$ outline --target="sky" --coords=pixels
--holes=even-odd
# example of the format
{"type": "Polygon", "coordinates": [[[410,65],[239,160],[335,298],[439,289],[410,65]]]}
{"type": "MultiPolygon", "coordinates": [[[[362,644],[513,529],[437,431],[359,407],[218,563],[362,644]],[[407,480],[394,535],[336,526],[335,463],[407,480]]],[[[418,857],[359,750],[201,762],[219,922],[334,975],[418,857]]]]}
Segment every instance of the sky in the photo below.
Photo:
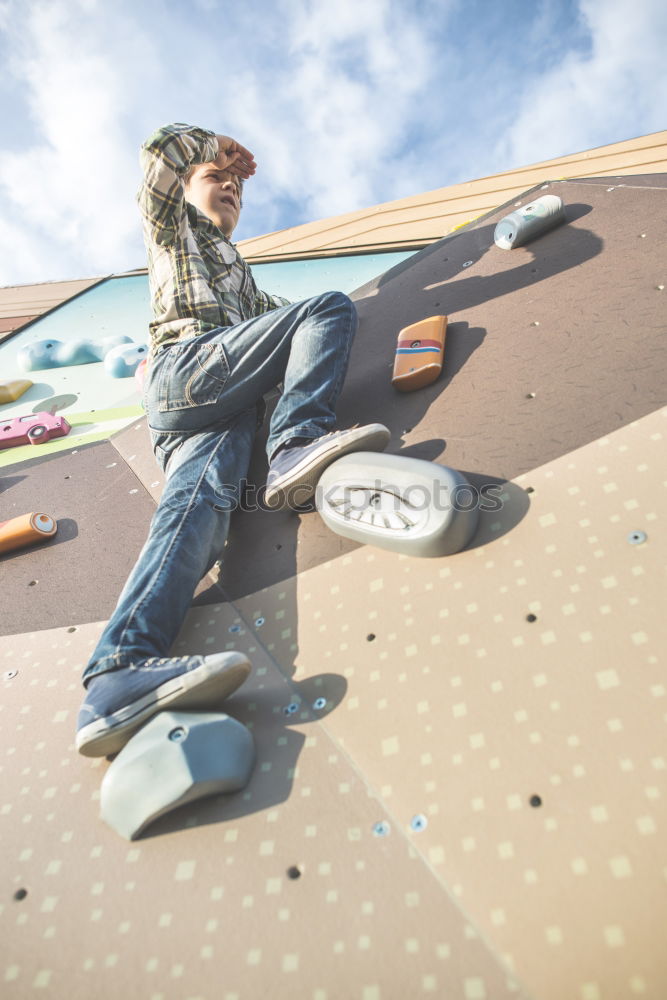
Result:
{"type": "Polygon", "coordinates": [[[255,154],[258,172],[245,186],[243,215],[234,237],[239,240],[667,128],[667,4],[662,0],[242,0],[0,0],[0,286],[117,273],[144,266],[145,258],[135,197],[140,180],[138,148],[157,127],[174,121],[197,125],[235,138],[255,154]]]}

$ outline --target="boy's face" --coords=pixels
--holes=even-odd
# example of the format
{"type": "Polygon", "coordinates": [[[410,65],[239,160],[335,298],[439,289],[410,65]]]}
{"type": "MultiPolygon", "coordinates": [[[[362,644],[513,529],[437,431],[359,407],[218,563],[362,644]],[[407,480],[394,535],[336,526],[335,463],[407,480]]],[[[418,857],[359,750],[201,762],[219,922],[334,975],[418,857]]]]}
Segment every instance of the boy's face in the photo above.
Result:
{"type": "Polygon", "coordinates": [[[241,183],[238,177],[215,165],[215,161],[195,166],[184,190],[186,200],[194,205],[229,237],[235,228],[239,218],[241,203],[241,183]]]}

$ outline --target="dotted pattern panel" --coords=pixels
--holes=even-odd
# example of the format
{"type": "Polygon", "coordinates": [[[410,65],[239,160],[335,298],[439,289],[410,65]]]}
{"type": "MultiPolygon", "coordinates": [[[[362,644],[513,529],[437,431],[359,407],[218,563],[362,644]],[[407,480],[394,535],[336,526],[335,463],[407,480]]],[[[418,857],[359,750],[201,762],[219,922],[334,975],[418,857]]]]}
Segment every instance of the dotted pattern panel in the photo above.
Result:
{"type": "Polygon", "coordinates": [[[664,997],[667,987],[666,807],[665,800],[667,693],[665,658],[667,627],[663,610],[667,556],[665,524],[666,409],[518,479],[532,505],[511,531],[445,560],[416,560],[364,547],[239,602],[243,614],[262,623],[262,640],[287,674],[298,680],[329,668],[342,674],[348,687],[343,702],[323,723],[377,792],[391,816],[389,836],[407,836],[535,996],[549,1000],[614,1000],[618,997],[664,997]]]}
{"type": "Polygon", "coordinates": [[[123,993],[158,1000],[254,1000],[258,997],[373,1000],[444,995],[459,1000],[525,997],[415,850],[404,838],[384,836],[388,815],[361,775],[323,729],[316,682],[290,686],[229,605],[192,610],[179,642],[194,653],[233,647],[246,651],[256,666],[250,681],[225,704],[225,710],[253,729],[258,759],[250,783],[242,793],[200,801],[162,818],[137,842],[128,844],[98,818],[99,786],[108,763],[76,756],[72,734],[81,697],[80,672],[100,632],[100,625],[86,625],[0,639],[2,755],[2,798],[0,805],[3,892],[0,904],[0,977],[3,997],[115,998],[123,993]]]}

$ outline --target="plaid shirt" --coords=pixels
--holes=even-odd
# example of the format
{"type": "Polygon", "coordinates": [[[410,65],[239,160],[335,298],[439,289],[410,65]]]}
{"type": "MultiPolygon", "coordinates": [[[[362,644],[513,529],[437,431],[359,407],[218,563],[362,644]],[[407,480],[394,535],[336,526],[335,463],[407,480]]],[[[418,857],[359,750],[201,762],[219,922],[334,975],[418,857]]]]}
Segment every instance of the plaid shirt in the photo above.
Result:
{"type": "Polygon", "coordinates": [[[174,124],[160,129],[145,142],[140,153],[144,179],[138,194],[148,256],[148,269],[154,320],[150,323],[151,353],[159,346],[194,337],[220,326],[229,326],[288,304],[288,300],[258,290],[249,267],[227,237],[203,213],[185,201],[182,176],[191,166],[215,159],[218,151],[215,133],[181,124],[174,124]]]}

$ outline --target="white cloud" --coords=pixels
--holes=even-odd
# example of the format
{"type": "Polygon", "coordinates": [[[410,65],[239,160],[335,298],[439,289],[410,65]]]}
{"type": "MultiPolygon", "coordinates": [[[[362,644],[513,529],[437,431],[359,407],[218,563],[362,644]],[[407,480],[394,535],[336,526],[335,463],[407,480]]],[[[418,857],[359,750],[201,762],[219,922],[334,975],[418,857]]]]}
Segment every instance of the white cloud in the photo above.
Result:
{"type": "MultiPolygon", "coordinates": [[[[277,194],[298,197],[307,220],[350,211],[377,201],[378,186],[384,191],[392,187],[391,174],[401,174],[403,149],[416,101],[432,81],[437,61],[429,21],[396,0],[337,0],[336,4],[317,0],[283,0],[279,7],[281,32],[285,40],[282,72],[276,82],[276,64],[264,65],[257,59],[252,74],[231,74],[237,83],[227,111],[234,128],[251,130],[260,168],[256,183],[257,193],[265,202],[277,194]]],[[[449,6],[439,3],[441,13],[449,6]]]]}
{"type": "Polygon", "coordinates": [[[580,11],[590,33],[590,52],[571,52],[523,93],[519,112],[513,124],[495,147],[501,169],[580,151],[664,129],[667,103],[667,76],[665,72],[665,46],[667,38],[667,8],[662,0],[640,0],[639,4],[625,0],[580,0],[580,11]]]}
{"type": "Polygon", "coordinates": [[[14,54],[9,68],[22,83],[35,132],[33,142],[24,150],[5,153],[0,161],[0,183],[3,187],[6,216],[2,221],[3,231],[14,235],[2,241],[0,253],[0,282],[42,280],[61,276],[64,269],[76,268],[82,275],[126,268],[128,243],[137,235],[137,215],[133,200],[138,181],[137,152],[128,145],[122,123],[131,95],[129,84],[132,63],[119,65],[114,57],[114,41],[123,43],[126,52],[138,43],[136,38],[120,37],[110,22],[105,25],[104,7],[93,0],[74,2],[52,2],[13,6],[10,29],[14,54]],[[106,51],[102,40],[106,37],[110,41],[106,51]]]}

